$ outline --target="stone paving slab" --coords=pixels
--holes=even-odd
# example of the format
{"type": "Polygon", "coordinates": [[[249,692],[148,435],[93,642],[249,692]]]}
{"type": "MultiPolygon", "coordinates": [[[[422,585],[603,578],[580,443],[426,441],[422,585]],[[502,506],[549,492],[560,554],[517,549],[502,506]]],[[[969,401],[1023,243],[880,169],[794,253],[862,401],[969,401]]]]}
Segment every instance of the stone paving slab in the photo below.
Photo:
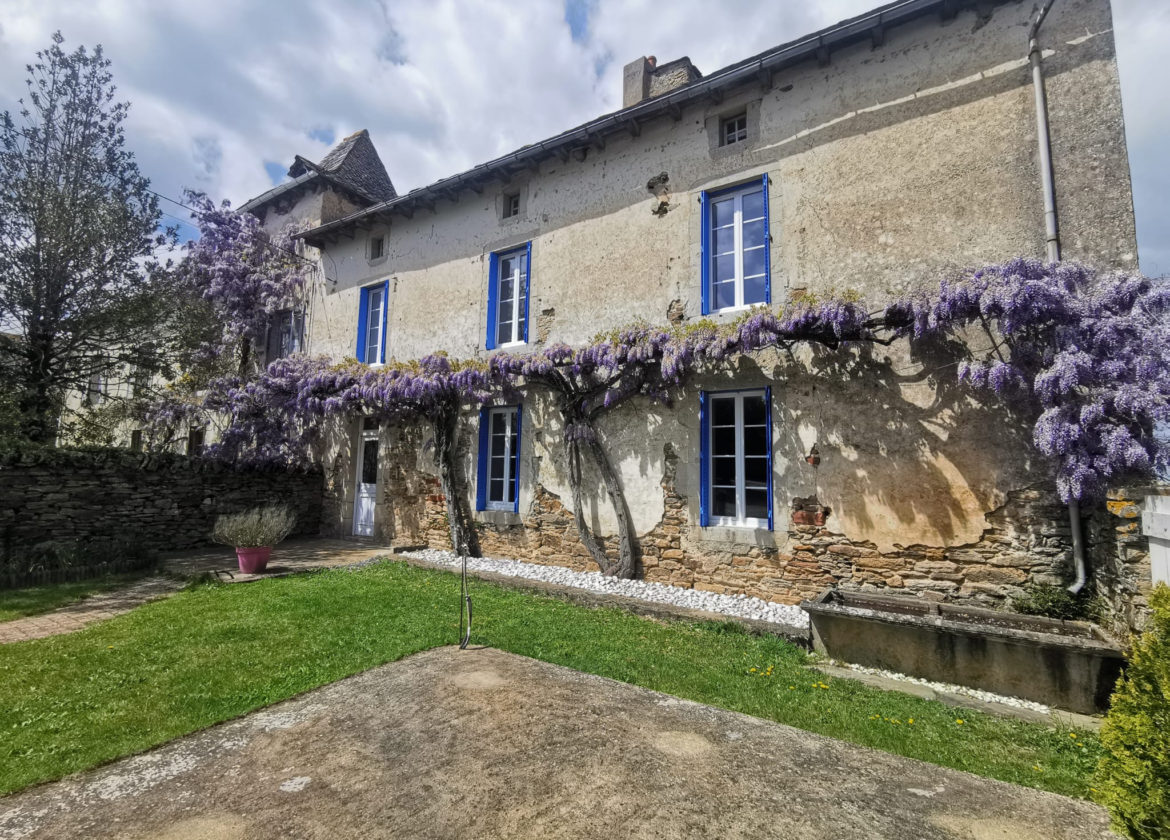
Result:
{"type": "Polygon", "coordinates": [[[154,576],[112,591],[91,596],[48,613],[13,620],[0,623],[0,644],[23,641],[74,632],[97,621],[105,620],[130,611],[144,604],[168,596],[183,587],[183,582],[168,577],[154,576]]]}
{"type": "Polygon", "coordinates": [[[1092,804],[961,773],[498,651],[441,648],[392,663],[106,767],[0,799],[0,839],[27,840],[68,837],[169,840],[271,838],[606,838],[908,838],[927,840],[1087,840],[1110,837],[1105,812],[1092,804]]]}

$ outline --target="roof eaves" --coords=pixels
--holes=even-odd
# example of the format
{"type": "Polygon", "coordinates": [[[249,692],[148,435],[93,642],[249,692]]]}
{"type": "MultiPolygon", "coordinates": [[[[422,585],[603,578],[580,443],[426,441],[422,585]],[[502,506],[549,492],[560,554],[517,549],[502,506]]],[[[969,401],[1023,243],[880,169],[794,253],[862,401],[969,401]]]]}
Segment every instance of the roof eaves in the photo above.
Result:
{"type": "Polygon", "coordinates": [[[536,160],[560,153],[565,159],[571,150],[594,144],[600,136],[608,132],[627,129],[641,120],[678,112],[682,106],[724,89],[765,77],[773,71],[813,58],[827,55],[827,51],[871,36],[876,44],[885,27],[906,23],[935,9],[943,9],[956,5],[956,0],[896,0],[891,3],[730,65],[683,87],[600,117],[549,139],[530,145],[462,172],[295,235],[311,243],[320,242],[323,237],[357,222],[364,217],[398,211],[422,199],[430,201],[513,168],[524,168],[536,160]]]}
{"type": "Polygon", "coordinates": [[[252,212],[264,206],[283,195],[319,177],[318,173],[313,170],[291,180],[278,185],[246,202],[238,208],[238,212],[252,212]]]}

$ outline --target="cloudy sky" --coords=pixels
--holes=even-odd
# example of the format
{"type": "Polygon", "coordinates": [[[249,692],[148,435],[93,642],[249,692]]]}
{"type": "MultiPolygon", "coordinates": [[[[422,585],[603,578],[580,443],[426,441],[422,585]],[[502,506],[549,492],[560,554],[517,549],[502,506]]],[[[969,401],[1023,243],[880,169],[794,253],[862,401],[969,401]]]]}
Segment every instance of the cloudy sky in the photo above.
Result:
{"type": "MultiPolygon", "coordinates": [[[[128,139],[156,190],[176,198],[187,185],[239,203],[280,181],[295,153],[319,160],[336,140],[359,128],[368,128],[400,193],[557,133],[620,106],[621,65],[643,53],[666,60],[687,54],[705,72],[877,6],[879,0],[820,0],[816,3],[686,0],[288,0],[279,3],[237,0],[0,0],[0,110],[13,110],[24,91],[24,66],[59,28],[68,46],[103,44],[123,97],[132,102],[128,139]]],[[[1170,273],[1170,112],[1162,86],[1165,43],[1170,43],[1170,4],[1160,0],[1114,0],[1123,94],[1134,182],[1142,267],[1149,274],[1170,273]]]]}

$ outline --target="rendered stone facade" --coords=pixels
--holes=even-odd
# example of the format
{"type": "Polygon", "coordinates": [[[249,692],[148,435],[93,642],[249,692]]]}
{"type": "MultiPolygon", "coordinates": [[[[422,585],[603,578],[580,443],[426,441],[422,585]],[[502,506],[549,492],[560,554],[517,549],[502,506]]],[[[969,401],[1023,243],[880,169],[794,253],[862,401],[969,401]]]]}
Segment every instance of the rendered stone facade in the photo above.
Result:
{"type": "MultiPolygon", "coordinates": [[[[1026,58],[1029,3],[947,3],[868,40],[818,55],[644,120],[559,156],[492,170],[473,184],[371,209],[347,227],[307,237],[330,257],[313,300],[310,352],[340,359],[354,355],[361,288],[388,283],[386,358],[408,360],[438,351],[462,358],[485,358],[490,255],[531,242],[529,340],[519,353],[562,342],[573,346],[628,322],[687,324],[701,319],[701,194],[767,176],[771,305],[779,308],[793,295],[856,292],[876,306],[913,288],[928,288],[957,269],[1018,256],[1044,256],[1044,232],[1032,83],[1026,58]],[[718,142],[721,120],[746,113],[747,140],[728,146],[718,142]],[[370,237],[385,237],[385,256],[369,260],[370,237]],[[519,195],[520,214],[504,218],[503,198],[519,195]]],[[[831,585],[1003,603],[1029,583],[1061,583],[1069,578],[1068,522],[1022,424],[997,405],[955,387],[951,360],[905,343],[835,355],[763,353],[705,377],[666,405],[629,404],[601,419],[601,435],[624,485],[648,578],[793,602],[831,585]],[[699,528],[699,429],[697,391],[772,387],[773,529],[699,528]],[[832,511],[823,528],[789,527],[792,500],[815,496],[832,511]],[[822,455],[816,469],[804,461],[814,444],[822,455]]],[[[1041,32],[1065,257],[1107,268],[1136,267],[1136,241],[1110,9],[1107,0],[1068,0],[1055,5],[1041,32]]],[[[479,512],[484,552],[585,568],[588,560],[573,527],[558,412],[547,394],[524,393],[518,513],[479,512]]],[[[397,543],[443,545],[447,526],[425,431],[386,429],[383,436],[377,531],[397,543]]],[[[345,534],[352,526],[357,423],[335,427],[321,453],[329,480],[328,528],[345,534]]],[[[601,535],[614,534],[614,516],[597,476],[585,471],[585,518],[601,535]]],[[[477,422],[469,411],[460,443],[469,503],[474,495],[477,422]]],[[[696,74],[678,90],[712,81],[696,74]]],[[[719,323],[734,320],[738,312],[708,316],[719,323]]]]}

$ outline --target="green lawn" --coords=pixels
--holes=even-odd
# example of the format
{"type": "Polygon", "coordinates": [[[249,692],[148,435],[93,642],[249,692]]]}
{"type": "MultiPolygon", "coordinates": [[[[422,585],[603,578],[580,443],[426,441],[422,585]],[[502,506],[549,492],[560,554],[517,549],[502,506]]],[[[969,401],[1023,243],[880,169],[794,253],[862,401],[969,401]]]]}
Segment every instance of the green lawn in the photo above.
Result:
{"type": "MultiPolygon", "coordinates": [[[[0,794],[136,752],[368,668],[456,639],[457,581],[454,575],[387,562],[357,572],[337,570],[235,586],[203,585],[70,635],[0,646],[0,794]]],[[[1082,797],[1100,750],[1095,736],[993,717],[817,674],[802,651],[777,639],[756,637],[724,627],[655,622],[614,610],[593,610],[484,583],[474,583],[475,642],[958,769],[1082,797]]]]}
{"type": "Polygon", "coordinates": [[[92,595],[118,588],[142,577],[140,573],[113,575],[81,581],[23,588],[14,590],[0,590],[0,623],[53,610],[92,595]]]}

